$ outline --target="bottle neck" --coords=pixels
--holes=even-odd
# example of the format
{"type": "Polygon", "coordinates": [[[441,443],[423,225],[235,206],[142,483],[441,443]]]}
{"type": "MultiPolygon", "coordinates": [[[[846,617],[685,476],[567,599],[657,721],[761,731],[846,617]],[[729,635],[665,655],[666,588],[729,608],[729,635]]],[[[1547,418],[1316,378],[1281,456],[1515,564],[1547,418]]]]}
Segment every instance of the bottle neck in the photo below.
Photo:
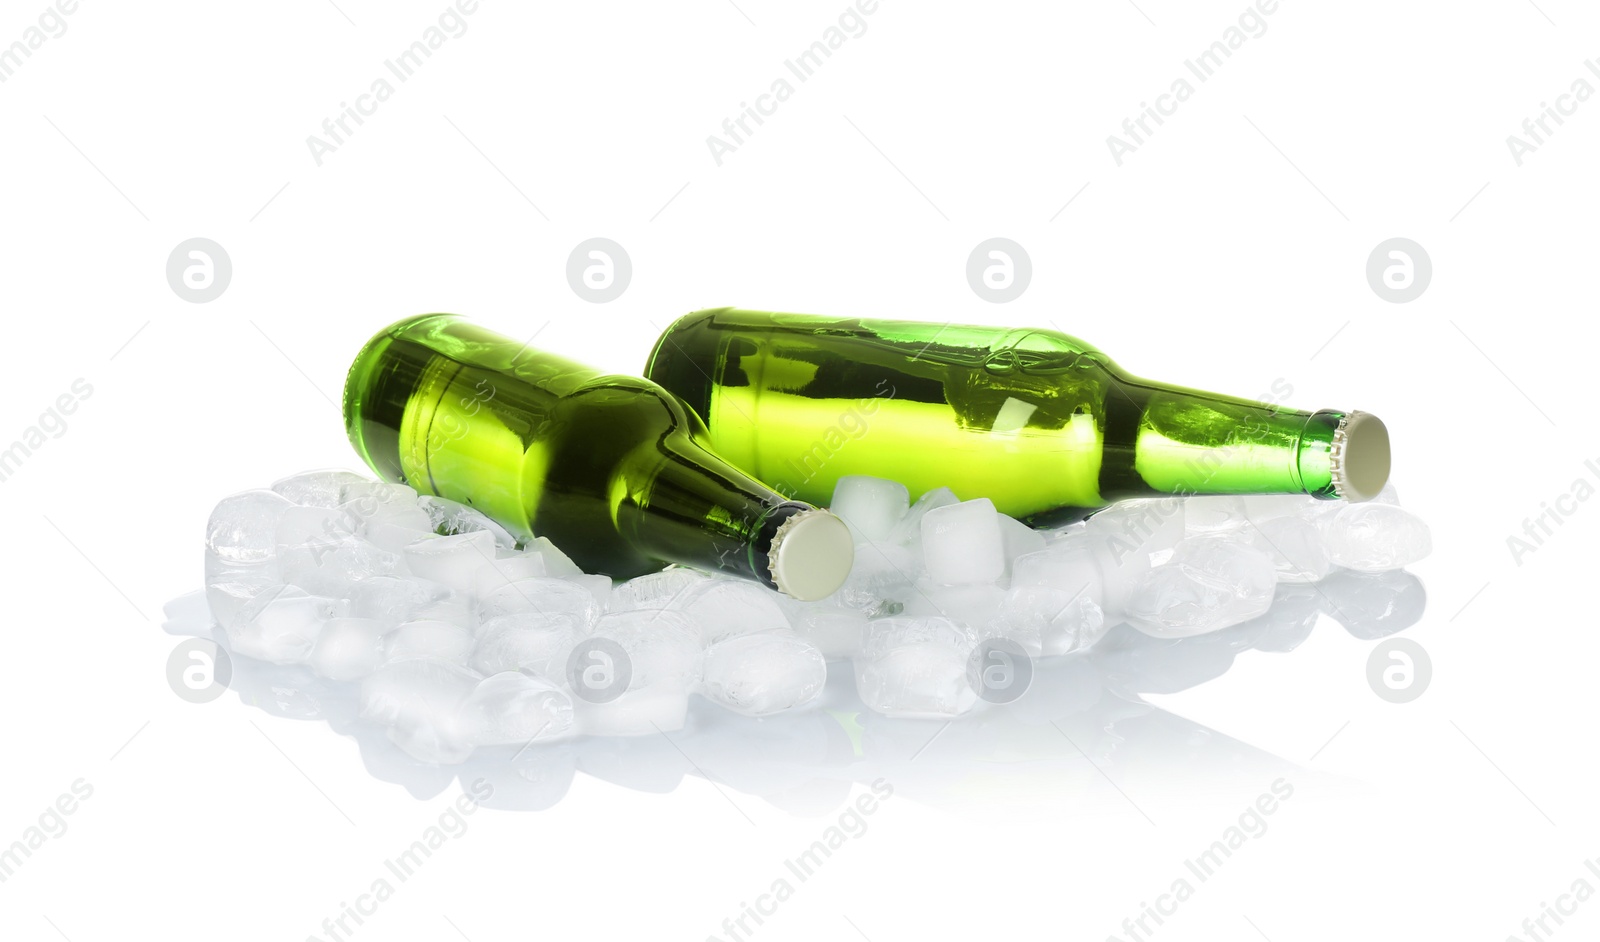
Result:
{"type": "Polygon", "coordinates": [[[701,569],[753,579],[776,589],[771,563],[774,540],[780,526],[797,515],[816,510],[811,505],[785,499],[708,450],[689,434],[671,434],[651,444],[652,463],[624,471],[617,484],[625,491],[615,513],[618,531],[646,555],[701,569]]]}
{"type": "Polygon", "coordinates": [[[1106,391],[1103,458],[1100,474],[1100,495],[1105,501],[1154,494],[1304,493],[1324,500],[1340,496],[1336,484],[1336,446],[1347,413],[1328,410],[1309,412],[1137,379],[1120,378],[1106,391]]]}

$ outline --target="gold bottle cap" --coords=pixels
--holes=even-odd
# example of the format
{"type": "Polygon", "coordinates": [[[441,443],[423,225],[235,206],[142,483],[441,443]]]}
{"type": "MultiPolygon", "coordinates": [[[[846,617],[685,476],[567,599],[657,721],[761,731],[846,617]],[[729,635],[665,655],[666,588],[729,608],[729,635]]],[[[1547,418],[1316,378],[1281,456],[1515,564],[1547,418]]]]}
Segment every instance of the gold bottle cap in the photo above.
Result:
{"type": "Polygon", "coordinates": [[[838,590],[849,574],[853,561],[853,540],[848,528],[841,518],[825,510],[815,509],[798,513],[784,521],[774,534],[769,552],[769,569],[778,590],[798,600],[811,601],[825,598],[838,590]]]}
{"type": "Polygon", "coordinates": [[[1360,411],[1352,411],[1342,418],[1333,437],[1330,455],[1331,478],[1336,495],[1351,502],[1367,501],[1375,498],[1387,482],[1391,465],[1390,441],[1386,426],[1377,416],[1360,411]]]}

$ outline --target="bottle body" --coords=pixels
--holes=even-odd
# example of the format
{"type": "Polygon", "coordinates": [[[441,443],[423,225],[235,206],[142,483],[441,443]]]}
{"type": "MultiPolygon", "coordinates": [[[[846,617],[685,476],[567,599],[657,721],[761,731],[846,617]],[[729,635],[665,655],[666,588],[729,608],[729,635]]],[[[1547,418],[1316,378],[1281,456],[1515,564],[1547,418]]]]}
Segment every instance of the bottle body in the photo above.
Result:
{"type": "Polygon", "coordinates": [[[1387,475],[1388,437],[1375,417],[1362,424],[1359,488],[1348,479],[1350,422],[1347,413],[1298,411],[1129,377],[1097,348],[1058,332],[717,309],[690,314],[671,325],[658,341],[646,372],[703,416],[720,453],[795,498],[826,503],[840,476],[864,474],[899,480],[914,494],[947,485],[963,498],[989,497],[1000,510],[1037,526],[1075,520],[1115,500],[1164,494],[1241,493],[1305,493],[1324,498],[1374,495],[1387,475]]]}
{"type": "Polygon", "coordinates": [[[382,478],[474,506],[522,539],[546,536],[586,571],[627,578],[674,563],[744,576],[775,587],[771,559],[777,533],[789,520],[819,510],[780,496],[707,448],[704,425],[674,397],[647,379],[606,374],[526,346],[454,315],[430,314],[404,320],[377,334],[357,356],[346,382],[343,407],[348,434],[358,453],[382,478]]]}

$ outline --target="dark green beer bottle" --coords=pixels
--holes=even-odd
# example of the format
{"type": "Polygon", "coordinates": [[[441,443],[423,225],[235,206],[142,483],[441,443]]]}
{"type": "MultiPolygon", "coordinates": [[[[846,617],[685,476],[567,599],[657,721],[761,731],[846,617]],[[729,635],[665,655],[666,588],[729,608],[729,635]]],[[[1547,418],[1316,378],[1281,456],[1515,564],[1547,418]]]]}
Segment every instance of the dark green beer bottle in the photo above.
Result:
{"type": "Polygon", "coordinates": [[[358,354],[345,381],[343,409],[349,439],[366,463],[385,479],[474,506],[523,540],[545,536],[586,571],[624,578],[655,570],[669,562],[751,578],[800,599],[829,596],[847,576],[853,551],[848,530],[838,518],[808,504],[786,499],[708,449],[705,425],[675,397],[647,379],[601,373],[493,333],[454,315],[430,314],[402,320],[374,336],[358,354]]]}
{"type": "Polygon", "coordinates": [[[718,452],[790,497],[825,504],[842,475],[869,475],[901,481],[913,495],[947,485],[963,499],[987,497],[1003,512],[1038,526],[1066,523],[1118,499],[1166,494],[1306,493],[1319,498],[1371,499],[1383,487],[1389,472],[1389,439],[1382,421],[1364,412],[1306,412],[1134,378],[1089,344],[1055,331],[811,316],[723,308],[692,313],[674,323],[658,338],[646,375],[683,399],[705,420],[718,452]]]}

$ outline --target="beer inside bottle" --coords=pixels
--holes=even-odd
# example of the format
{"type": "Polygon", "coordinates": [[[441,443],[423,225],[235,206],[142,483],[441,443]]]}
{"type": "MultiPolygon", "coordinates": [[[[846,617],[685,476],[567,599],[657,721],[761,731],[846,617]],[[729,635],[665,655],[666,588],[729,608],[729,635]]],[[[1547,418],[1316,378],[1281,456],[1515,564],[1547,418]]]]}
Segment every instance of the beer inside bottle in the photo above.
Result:
{"type": "Polygon", "coordinates": [[[989,497],[999,510],[1037,526],[1066,523],[1118,499],[1168,494],[1304,493],[1320,498],[1371,499],[1383,487],[1389,471],[1389,438],[1382,422],[1368,413],[1325,410],[1307,412],[1130,377],[1093,345],[1055,331],[811,316],[724,308],[690,313],[664,331],[650,358],[647,375],[679,396],[704,418],[718,452],[791,497],[825,504],[841,476],[863,474],[899,480],[915,495],[945,485],[963,499],[989,497]]]}
{"type": "Polygon", "coordinates": [[[347,376],[343,407],[348,436],[358,453],[382,478],[474,506],[523,540],[546,536],[585,570],[626,579],[674,563],[751,578],[801,599],[831,595],[849,572],[852,549],[848,530],[838,518],[807,503],[786,499],[707,448],[706,427],[682,402],[648,379],[602,373],[484,329],[454,314],[428,314],[400,321],[378,334],[360,351],[347,376]]]}

